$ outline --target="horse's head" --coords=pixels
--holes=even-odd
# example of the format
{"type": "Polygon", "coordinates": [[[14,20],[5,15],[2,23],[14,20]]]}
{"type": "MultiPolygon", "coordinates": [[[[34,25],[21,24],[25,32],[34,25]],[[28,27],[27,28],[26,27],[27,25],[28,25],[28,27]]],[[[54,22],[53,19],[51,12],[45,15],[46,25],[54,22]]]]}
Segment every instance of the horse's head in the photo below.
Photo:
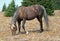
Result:
{"type": "Polygon", "coordinates": [[[13,36],[14,35],[16,34],[17,26],[14,24],[10,24],[10,28],[13,36]]]}

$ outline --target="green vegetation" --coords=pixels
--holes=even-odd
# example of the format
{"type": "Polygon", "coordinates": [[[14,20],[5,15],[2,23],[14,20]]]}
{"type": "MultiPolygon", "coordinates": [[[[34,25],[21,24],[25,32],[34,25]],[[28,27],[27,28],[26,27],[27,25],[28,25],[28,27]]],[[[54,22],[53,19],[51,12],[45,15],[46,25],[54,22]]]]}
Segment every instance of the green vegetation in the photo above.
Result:
{"type": "Polygon", "coordinates": [[[4,3],[2,10],[3,11],[7,10],[6,9],[6,4],[4,3]]]}
{"type": "Polygon", "coordinates": [[[55,8],[56,10],[60,10],[60,0],[55,0],[56,5],[55,8]]]}
{"type": "Polygon", "coordinates": [[[14,13],[16,8],[15,9],[15,4],[14,0],[12,0],[11,5],[10,3],[8,7],[5,11],[5,14],[4,15],[8,17],[13,16],[14,13]]]}

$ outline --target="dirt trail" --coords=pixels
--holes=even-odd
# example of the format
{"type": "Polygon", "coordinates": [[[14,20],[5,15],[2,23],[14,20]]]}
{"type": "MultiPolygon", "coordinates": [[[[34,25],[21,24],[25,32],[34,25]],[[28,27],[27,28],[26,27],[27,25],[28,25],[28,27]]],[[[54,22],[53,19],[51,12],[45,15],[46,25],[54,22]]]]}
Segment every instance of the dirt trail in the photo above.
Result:
{"type": "Polygon", "coordinates": [[[55,11],[55,16],[49,16],[49,23],[50,27],[48,28],[51,30],[47,31],[46,30],[46,26],[43,18],[43,22],[44,32],[40,33],[39,30],[40,30],[39,26],[40,28],[39,23],[37,20],[38,19],[30,20],[32,21],[27,21],[25,26],[26,28],[29,32],[29,34],[27,35],[22,33],[24,32],[22,28],[21,29],[21,33],[15,36],[13,36],[12,37],[11,32],[9,28],[10,25],[8,24],[10,23],[12,18],[10,17],[6,17],[2,16],[5,14],[0,14],[0,41],[60,41],[60,18],[59,14],[60,16],[60,11],[55,11]]]}

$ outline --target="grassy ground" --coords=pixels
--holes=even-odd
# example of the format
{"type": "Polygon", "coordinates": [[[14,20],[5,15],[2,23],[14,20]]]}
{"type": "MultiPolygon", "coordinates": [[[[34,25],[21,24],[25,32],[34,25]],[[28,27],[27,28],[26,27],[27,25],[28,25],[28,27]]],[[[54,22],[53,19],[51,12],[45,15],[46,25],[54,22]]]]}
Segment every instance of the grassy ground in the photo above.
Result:
{"type": "Polygon", "coordinates": [[[10,24],[12,18],[10,17],[4,17],[2,13],[0,15],[0,41],[60,41],[60,18],[59,14],[60,16],[60,11],[55,11],[55,16],[49,16],[49,22],[50,28],[49,26],[49,31],[46,31],[46,26],[43,18],[43,22],[44,32],[40,33],[39,30],[40,30],[39,21],[38,23],[37,19],[31,20],[32,21],[27,21],[25,26],[26,28],[29,32],[29,34],[23,34],[23,31],[24,32],[22,28],[21,29],[22,34],[21,32],[20,34],[13,36],[12,37],[11,32],[9,28],[10,27],[9,23],[10,24]]]}

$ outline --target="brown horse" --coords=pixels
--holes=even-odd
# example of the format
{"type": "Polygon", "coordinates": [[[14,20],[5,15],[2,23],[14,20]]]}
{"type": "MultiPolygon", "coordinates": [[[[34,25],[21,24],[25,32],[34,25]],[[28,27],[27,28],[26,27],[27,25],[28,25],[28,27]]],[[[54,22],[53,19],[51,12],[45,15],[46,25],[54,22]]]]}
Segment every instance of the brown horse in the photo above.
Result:
{"type": "Polygon", "coordinates": [[[22,26],[25,32],[25,33],[29,34],[28,33],[26,30],[24,25],[25,25],[26,20],[31,20],[35,18],[37,18],[38,22],[39,21],[41,28],[40,26],[40,31],[43,32],[42,20],[42,16],[44,16],[45,21],[47,25],[48,28],[49,26],[48,21],[48,17],[45,9],[44,6],[40,5],[31,5],[33,6],[23,7],[24,6],[18,7],[18,8],[14,14],[13,19],[12,17],[11,27],[10,27],[13,35],[16,34],[17,27],[16,24],[16,20],[18,23],[18,32],[20,32],[20,30],[21,26],[20,28],[21,21],[23,21],[22,24],[22,26]]]}

